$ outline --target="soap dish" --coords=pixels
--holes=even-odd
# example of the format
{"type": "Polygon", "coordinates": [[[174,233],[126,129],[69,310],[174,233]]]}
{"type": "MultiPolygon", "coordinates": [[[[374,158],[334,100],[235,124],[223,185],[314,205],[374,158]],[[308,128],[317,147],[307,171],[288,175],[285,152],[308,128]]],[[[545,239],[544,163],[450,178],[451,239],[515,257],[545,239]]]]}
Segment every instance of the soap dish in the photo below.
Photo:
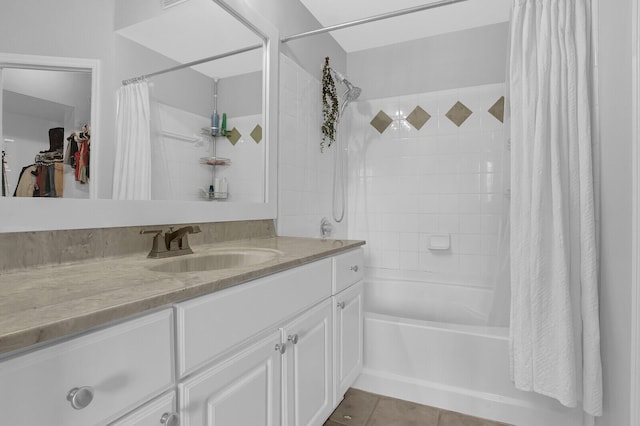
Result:
{"type": "Polygon", "coordinates": [[[203,157],[200,159],[202,164],[205,164],[215,166],[220,166],[227,165],[231,164],[231,160],[227,158],[219,157],[203,157]]]}

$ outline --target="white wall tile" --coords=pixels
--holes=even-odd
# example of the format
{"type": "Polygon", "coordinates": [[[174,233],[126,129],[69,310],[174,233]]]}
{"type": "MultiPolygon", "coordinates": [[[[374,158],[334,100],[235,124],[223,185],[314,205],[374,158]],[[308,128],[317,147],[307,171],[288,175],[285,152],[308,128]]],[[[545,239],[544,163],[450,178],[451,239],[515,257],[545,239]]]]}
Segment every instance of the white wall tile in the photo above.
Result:
{"type": "Polygon", "coordinates": [[[371,239],[371,244],[376,246],[368,264],[374,267],[428,272],[434,280],[445,282],[463,281],[473,284],[485,283],[494,267],[498,232],[505,201],[502,194],[505,153],[504,126],[486,111],[505,93],[503,83],[352,103],[349,108],[349,203],[350,217],[349,234],[371,239]],[[399,119],[411,112],[418,104],[432,116],[421,130],[403,128],[402,120],[396,120],[384,134],[379,134],[369,123],[378,111],[383,110],[393,118],[399,119]],[[473,114],[459,128],[444,115],[459,100],[472,110],[473,114]],[[433,233],[445,233],[451,236],[451,249],[441,252],[428,250],[428,236],[433,233]],[[370,176],[366,180],[358,176],[370,176]]]}

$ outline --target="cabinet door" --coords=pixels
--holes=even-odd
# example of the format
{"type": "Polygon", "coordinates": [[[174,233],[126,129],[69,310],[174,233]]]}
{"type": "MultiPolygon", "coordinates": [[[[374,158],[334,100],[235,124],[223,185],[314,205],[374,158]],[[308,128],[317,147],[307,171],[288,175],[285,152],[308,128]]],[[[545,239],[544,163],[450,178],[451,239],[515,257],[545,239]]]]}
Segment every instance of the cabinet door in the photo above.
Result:
{"type": "Polygon", "coordinates": [[[179,417],[176,411],[176,405],[175,390],[168,393],[157,398],[109,425],[110,426],[175,426],[179,425],[179,417]]]}
{"type": "Polygon", "coordinates": [[[353,383],[362,370],[363,362],[363,285],[362,281],[334,296],[334,339],[335,351],[334,379],[335,383],[334,406],[337,406],[342,399],[346,391],[353,383]]]}
{"type": "Polygon", "coordinates": [[[299,317],[283,329],[283,340],[287,345],[287,350],[284,358],[285,366],[285,392],[284,425],[293,426],[322,425],[330,415],[333,409],[332,402],[333,377],[332,370],[333,359],[332,342],[332,299],[328,299],[299,317]]]}
{"type": "Polygon", "coordinates": [[[262,426],[274,426],[280,424],[281,414],[281,393],[282,355],[276,346],[281,344],[281,334],[277,330],[266,338],[234,355],[222,362],[186,380],[179,385],[182,426],[237,426],[241,425],[262,426]]]}

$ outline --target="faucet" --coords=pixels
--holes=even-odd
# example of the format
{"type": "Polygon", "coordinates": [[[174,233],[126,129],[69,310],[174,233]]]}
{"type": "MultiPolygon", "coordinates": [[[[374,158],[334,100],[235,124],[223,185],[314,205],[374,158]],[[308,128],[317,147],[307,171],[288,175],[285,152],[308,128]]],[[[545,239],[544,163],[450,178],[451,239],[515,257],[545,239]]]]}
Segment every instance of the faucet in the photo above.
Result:
{"type": "Polygon", "coordinates": [[[148,255],[149,258],[162,258],[194,253],[193,252],[189,245],[187,235],[189,234],[201,232],[200,227],[193,225],[195,226],[186,226],[173,231],[173,227],[170,227],[168,232],[163,234],[163,231],[154,229],[150,230],[141,230],[140,233],[143,234],[154,233],[152,248],[148,255]],[[162,238],[165,241],[161,242],[162,238]]]}

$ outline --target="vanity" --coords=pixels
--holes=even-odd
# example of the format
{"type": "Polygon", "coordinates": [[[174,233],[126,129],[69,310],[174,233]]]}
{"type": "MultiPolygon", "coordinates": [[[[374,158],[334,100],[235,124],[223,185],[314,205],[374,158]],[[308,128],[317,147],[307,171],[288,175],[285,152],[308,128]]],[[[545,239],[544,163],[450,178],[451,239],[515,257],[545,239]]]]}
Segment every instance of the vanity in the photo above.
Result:
{"type": "Polygon", "coordinates": [[[178,259],[143,259],[131,256],[20,271],[3,275],[3,297],[15,286],[30,282],[15,302],[14,323],[0,316],[0,406],[7,424],[126,425],[322,425],[362,369],[362,312],[363,242],[282,237],[271,237],[202,246],[182,259],[236,251],[270,253],[252,264],[209,270],[184,270],[165,273],[160,266],[178,259]]]}

